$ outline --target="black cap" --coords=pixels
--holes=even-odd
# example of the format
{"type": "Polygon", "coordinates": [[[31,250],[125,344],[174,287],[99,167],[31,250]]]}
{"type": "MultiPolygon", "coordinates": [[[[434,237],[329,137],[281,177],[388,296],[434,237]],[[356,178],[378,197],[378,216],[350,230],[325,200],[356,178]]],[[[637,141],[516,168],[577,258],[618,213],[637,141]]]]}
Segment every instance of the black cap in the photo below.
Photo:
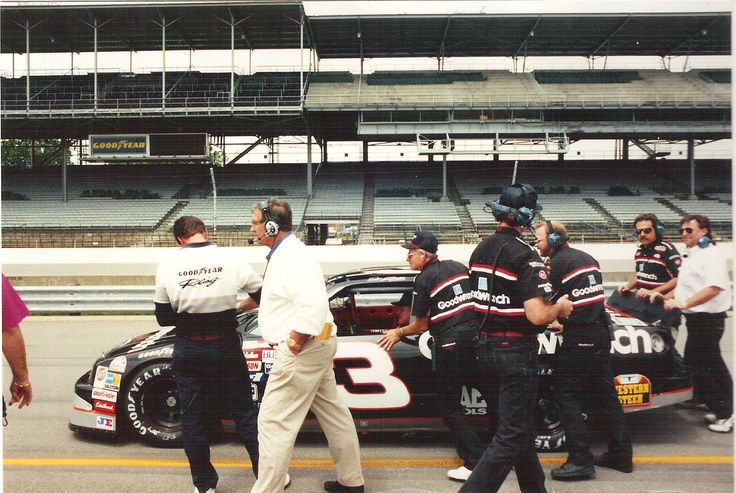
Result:
{"type": "Polygon", "coordinates": [[[438,241],[434,234],[428,231],[422,231],[416,231],[414,238],[408,243],[400,245],[404,248],[409,249],[421,249],[430,253],[436,254],[438,246],[438,241]]]}
{"type": "Polygon", "coordinates": [[[539,211],[543,209],[541,204],[537,204],[538,194],[532,185],[521,183],[516,183],[503,190],[503,191],[498,201],[499,204],[518,210],[524,207],[533,210],[539,211]]]}
{"type": "Polygon", "coordinates": [[[399,300],[391,303],[393,306],[409,307],[412,305],[412,301],[413,295],[412,291],[405,291],[399,300]]]}

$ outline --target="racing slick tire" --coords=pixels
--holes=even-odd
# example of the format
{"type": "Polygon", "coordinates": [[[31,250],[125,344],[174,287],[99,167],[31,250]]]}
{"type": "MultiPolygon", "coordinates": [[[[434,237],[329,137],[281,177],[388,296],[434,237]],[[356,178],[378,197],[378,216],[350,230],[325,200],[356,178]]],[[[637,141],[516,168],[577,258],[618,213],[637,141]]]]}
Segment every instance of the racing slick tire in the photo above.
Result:
{"type": "Polygon", "coordinates": [[[182,433],[178,393],[175,378],[169,362],[154,362],[138,369],[132,374],[124,391],[124,401],[123,417],[134,434],[140,435],[141,440],[155,447],[174,448],[182,446],[182,433]]]}
{"type": "Polygon", "coordinates": [[[535,447],[538,452],[551,452],[558,451],[564,448],[565,444],[565,431],[560,417],[556,399],[552,397],[547,397],[540,395],[537,402],[535,447]]]}

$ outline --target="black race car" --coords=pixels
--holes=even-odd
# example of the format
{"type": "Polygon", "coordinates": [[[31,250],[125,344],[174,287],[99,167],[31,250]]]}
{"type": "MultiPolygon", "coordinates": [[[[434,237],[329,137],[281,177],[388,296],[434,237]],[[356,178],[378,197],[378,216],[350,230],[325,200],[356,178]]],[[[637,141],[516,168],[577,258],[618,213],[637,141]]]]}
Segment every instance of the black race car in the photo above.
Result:
{"type": "MultiPolygon", "coordinates": [[[[359,431],[412,431],[445,429],[439,414],[440,408],[431,373],[431,338],[428,333],[412,338],[405,338],[388,353],[375,343],[384,331],[397,325],[399,308],[390,304],[411,288],[417,272],[399,268],[356,270],[327,280],[327,290],[338,331],[339,342],[334,364],[339,393],[351,410],[359,431]]],[[[181,446],[179,402],[171,364],[173,348],[173,328],[165,328],[159,331],[138,336],[111,350],[95,362],[91,370],[79,378],[75,385],[74,404],[69,426],[73,431],[94,431],[112,434],[129,429],[153,446],[181,446]]],[[[672,328],[645,322],[620,308],[622,301],[633,311],[632,300],[619,300],[615,292],[607,305],[612,319],[612,348],[616,384],[621,402],[626,411],[639,411],[673,404],[692,398],[692,380],[674,347],[672,328]]],[[[555,351],[560,343],[558,335],[548,331],[539,335],[540,371],[541,378],[537,417],[538,427],[537,446],[538,450],[557,450],[564,444],[564,431],[557,414],[555,390],[551,384],[555,351]]],[[[260,338],[256,312],[240,314],[238,330],[242,337],[242,348],[251,373],[252,398],[260,402],[275,357],[274,350],[260,338]]],[[[468,414],[481,418],[488,414],[486,402],[476,385],[464,389],[460,400],[468,414]]],[[[317,427],[316,422],[308,420],[304,428],[317,427]]],[[[223,415],[223,423],[228,429],[228,420],[223,415]]]]}

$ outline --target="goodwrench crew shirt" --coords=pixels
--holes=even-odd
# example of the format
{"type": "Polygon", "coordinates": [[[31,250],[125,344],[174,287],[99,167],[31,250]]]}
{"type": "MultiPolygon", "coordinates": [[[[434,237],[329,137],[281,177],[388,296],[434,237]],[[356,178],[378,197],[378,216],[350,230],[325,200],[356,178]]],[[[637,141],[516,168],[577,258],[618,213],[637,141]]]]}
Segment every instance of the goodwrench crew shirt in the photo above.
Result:
{"type": "Polygon", "coordinates": [[[412,315],[419,317],[429,317],[430,325],[430,333],[434,335],[460,323],[468,321],[475,318],[473,298],[467,268],[459,262],[452,260],[442,260],[433,262],[425,266],[421,273],[415,278],[412,315]]]}
{"type": "Polygon", "coordinates": [[[479,330],[489,332],[504,330],[515,331],[530,334],[538,334],[542,328],[535,326],[526,318],[523,304],[526,300],[540,296],[548,298],[554,293],[542,260],[535,249],[521,239],[519,233],[511,228],[499,228],[495,234],[484,239],[476,248],[470,258],[470,283],[473,294],[476,316],[480,323],[479,330]],[[492,289],[491,296],[488,289],[492,289]]]}
{"type": "Polygon", "coordinates": [[[637,288],[654,289],[664,284],[671,279],[677,277],[681,261],[680,255],[676,248],[670,242],[659,241],[650,246],[639,246],[635,254],[637,288]]]}
{"type": "Polygon", "coordinates": [[[564,322],[566,333],[573,332],[577,335],[599,335],[602,328],[607,326],[606,321],[604,303],[604,291],[599,263],[590,255],[580,250],[564,245],[553,251],[550,260],[550,278],[552,286],[555,291],[554,300],[567,294],[574,308],[569,318],[564,322]]]}

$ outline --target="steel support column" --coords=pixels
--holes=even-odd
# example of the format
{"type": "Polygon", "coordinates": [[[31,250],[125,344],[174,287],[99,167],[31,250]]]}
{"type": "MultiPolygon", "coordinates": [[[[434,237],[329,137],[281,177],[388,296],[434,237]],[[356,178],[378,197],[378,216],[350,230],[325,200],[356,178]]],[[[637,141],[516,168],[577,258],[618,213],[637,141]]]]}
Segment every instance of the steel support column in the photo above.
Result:
{"type": "Polygon", "coordinates": [[[695,170],[696,166],[694,158],[694,138],[690,137],[687,142],[687,151],[688,159],[690,166],[690,199],[696,199],[697,197],[695,193],[695,170]]]}
{"type": "Polygon", "coordinates": [[[312,158],[311,141],[312,137],[309,133],[307,136],[307,196],[311,198],[313,194],[312,173],[312,158]]]}

